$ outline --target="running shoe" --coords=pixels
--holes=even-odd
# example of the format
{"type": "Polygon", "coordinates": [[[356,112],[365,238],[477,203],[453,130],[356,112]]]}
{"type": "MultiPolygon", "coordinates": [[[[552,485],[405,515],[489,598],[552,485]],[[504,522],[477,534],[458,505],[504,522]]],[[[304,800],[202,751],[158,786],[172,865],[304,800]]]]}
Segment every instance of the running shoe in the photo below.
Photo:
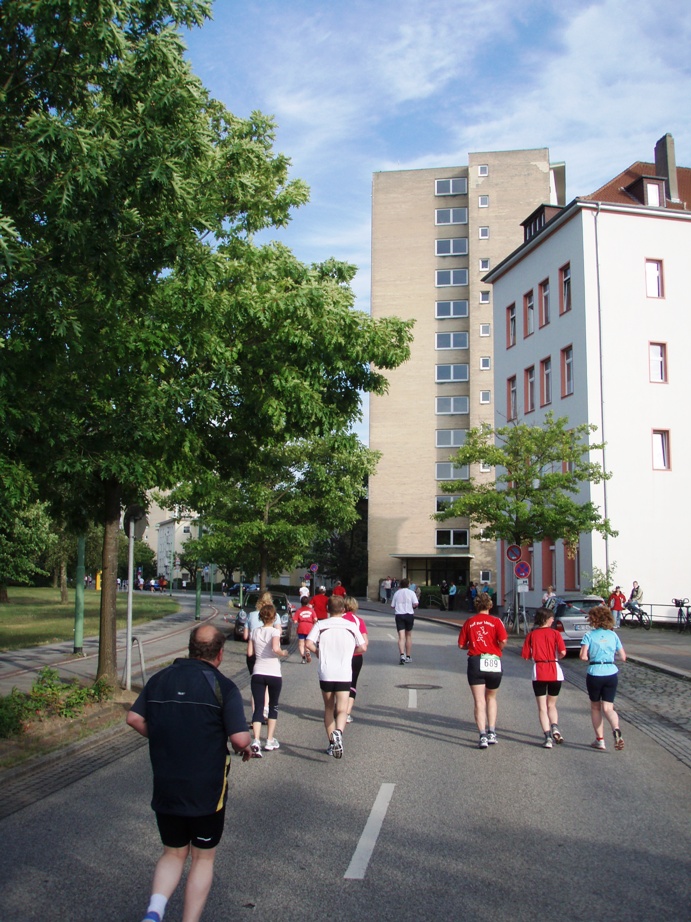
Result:
{"type": "Polygon", "coordinates": [[[407,664],[412,662],[412,658],[413,657],[406,655],[405,660],[406,664],[407,664]]]}
{"type": "Polygon", "coordinates": [[[335,729],[332,735],[332,756],[337,759],[343,758],[343,750],[342,731],[335,729]]]}
{"type": "Polygon", "coordinates": [[[332,756],[333,754],[333,745],[331,742],[325,751],[326,755],[332,756]]]}
{"type": "Polygon", "coordinates": [[[553,741],[551,736],[547,736],[544,741],[543,744],[543,748],[550,749],[553,747],[553,741]]]}
{"type": "Polygon", "coordinates": [[[624,741],[622,737],[620,729],[616,728],[613,732],[614,738],[614,745],[616,750],[623,750],[624,746],[624,741]]]}
{"type": "Polygon", "coordinates": [[[280,745],[277,739],[273,738],[275,739],[267,740],[264,746],[264,751],[271,751],[279,749],[280,745]]]}
{"type": "Polygon", "coordinates": [[[154,911],[148,911],[142,922],[161,922],[161,917],[159,913],[154,911]]]}
{"type": "Polygon", "coordinates": [[[260,743],[258,740],[254,740],[251,744],[252,755],[257,758],[262,758],[262,755],[260,743]]]}
{"type": "Polygon", "coordinates": [[[478,748],[483,749],[487,749],[489,744],[488,742],[488,738],[486,734],[481,734],[479,738],[478,748]]]}
{"type": "Polygon", "coordinates": [[[552,737],[555,743],[560,744],[564,743],[564,739],[557,726],[553,725],[551,733],[552,737]]]}
{"type": "Polygon", "coordinates": [[[605,750],[606,748],[604,739],[596,739],[590,744],[592,749],[601,750],[605,750]]]}
{"type": "Polygon", "coordinates": [[[497,735],[495,731],[487,731],[487,740],[489,745],[493,745],[497,743],[497,735]]]}
{"type": "Polygon", "coordinates": [[[352,715],[348,714],[346,718],[346,723],[351,723],[353,722],[353,718],[352,715]]]}
{"type": "Polygon", "coordinates": [[[406,659],[405,655],[401,655],[400,658],[400,665],[405,665],[406,663],[406,659]]]}

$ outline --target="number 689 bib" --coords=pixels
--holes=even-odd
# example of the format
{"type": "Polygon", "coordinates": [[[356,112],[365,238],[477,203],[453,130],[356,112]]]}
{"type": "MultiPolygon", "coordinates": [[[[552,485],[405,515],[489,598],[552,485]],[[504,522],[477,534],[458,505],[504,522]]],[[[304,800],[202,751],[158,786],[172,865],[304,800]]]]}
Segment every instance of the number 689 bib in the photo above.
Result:
{"type": "Polygon", "coordinates": [[[490,654],[480,654],[480,673],[501,673],[502,670],[500,657],[490,654]]]}

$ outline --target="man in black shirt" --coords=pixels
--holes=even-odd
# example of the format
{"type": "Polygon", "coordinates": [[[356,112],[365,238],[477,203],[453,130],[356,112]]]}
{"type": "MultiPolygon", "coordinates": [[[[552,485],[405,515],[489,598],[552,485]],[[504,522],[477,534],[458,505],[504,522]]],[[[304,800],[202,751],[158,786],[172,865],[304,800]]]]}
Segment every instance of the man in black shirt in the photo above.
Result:
{"type": "Polygon", "coordinates": [[[150,903],[144,922],[161,922],[168,901],[180,881],[187,858],[191,854],[191,865],[185,890],[183,922],[198,922],[212,884],[215,849],[222,836],[227,795],[227,776],[231,761],[227,743],[229,738],[234,751],[246,761],[251,757],[250,740],[241,697],[238,687],[218,670],[223,657],[225,636],[211,624],[201,624],[190,633],[189,659],[181,658],[152,677],[128,713],[127,723],[148,739],[154,779],[152,803],[164,848],[155,871],[150,903]]]}

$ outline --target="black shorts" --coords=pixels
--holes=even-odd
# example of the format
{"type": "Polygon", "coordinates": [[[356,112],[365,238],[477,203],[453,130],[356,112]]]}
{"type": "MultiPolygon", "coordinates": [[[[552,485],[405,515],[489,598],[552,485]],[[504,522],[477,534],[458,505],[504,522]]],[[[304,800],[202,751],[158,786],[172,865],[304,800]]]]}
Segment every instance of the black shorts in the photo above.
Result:
{"type": "Polygon", "coordinates": [[[351,681],[328,681],[320,680],[320,689],[324,692],[350,692],[351,686],[351,681]]]}
{"type": "Polygon", "coordinates": [[[610,703],[614,702],[618,681],[618,672],[610,675],[600,676],[586,674],[586,685],[590,700],[594,702],[604,701],[610,703]]]}
{"type": "Polygon", "coordinates": [[[502,673],[485,673],[480,671],[480,656],[479,655],[468,656],[467,675],[469,685],[485,685],[487,689],[492,690],[498,689],[501,683],[502,673]]]}
{"type": "Polygon", "coordinates": [[[548,696],[553,697],[557,697],[561,691],[562,681],[557,680],[553,681],[543,681],[533,680],[532,684],[534,693],[536,697],[548,696]]]}
{"type": "Polygon", "coordinates": [[[397,631],[412,631],[414,626],[414,615],[410,614],[400,615],[395,616],[396,627],[397,631]]]}
{"type": "Polygon", "coordinates": [[[163,845],[170,848],[182,848],[190,844],[199,849],[208,849],[215,848],[220,842],[223,832],[225,816],[225,806],[219,811],[210,815],[199,817],[190,817],[156,813],[156,817],[160,835],[163,845]]]}

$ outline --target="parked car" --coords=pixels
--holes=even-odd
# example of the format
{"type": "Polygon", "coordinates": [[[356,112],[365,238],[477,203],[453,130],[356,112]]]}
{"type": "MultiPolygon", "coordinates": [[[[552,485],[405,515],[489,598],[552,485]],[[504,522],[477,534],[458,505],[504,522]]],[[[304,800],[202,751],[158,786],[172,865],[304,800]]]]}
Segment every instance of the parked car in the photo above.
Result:
{"type": "Polygon", "coordinates": [[[552,627],[561,633],[567,650],[579,651],[583,636],[590,627],[587,618],[589,610],[598,605],[606,604],[602,598],[597,596],[573,595],[558,596],[554,605],[555,619],[552,627]]]}
{"type": "MultiPolygon", "coordinates": [[[[289,644],[292,638],[293,624],[292,617],[294,609],[288,598],[284,593],[272,592],[273,603],[281,622],[281,643],[285,645],[289,644]]],[[[242,608],[238,599],[233,604],[238,609],[234,623],[233,636],[235,640],[243,640],[244,630],[249,613],[255,609],[257,601],[261,593],[257,591],[250,591],[244,596],[242,608]]]]}
{"type": "Polygon", "coordinates": [[[227,591],[228,595],[232,597],[239,596],[241,587],[242,587],[243,595],[248,592],[259,590],[259,584],[252,582],[244,582],[243,584],[235,583],[231,585],[227,591]]]}

